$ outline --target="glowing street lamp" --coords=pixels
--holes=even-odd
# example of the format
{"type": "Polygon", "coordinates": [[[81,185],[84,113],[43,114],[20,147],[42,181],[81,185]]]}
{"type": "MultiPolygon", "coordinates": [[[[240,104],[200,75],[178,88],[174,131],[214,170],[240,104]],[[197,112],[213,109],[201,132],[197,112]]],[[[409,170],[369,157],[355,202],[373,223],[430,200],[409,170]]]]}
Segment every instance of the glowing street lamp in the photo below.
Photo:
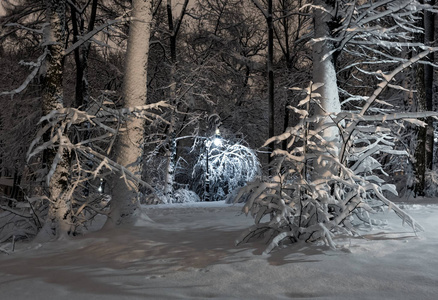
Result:
{"type": "Polygon", "coordinates": [[[101,195],[104,191],[104,185],[105,183],[103,178],[100,178],[99,186],[97,190],[99,192],[97,193],[101,193],[101,195]]]}
{"type": "Polygon", "coordinates": [[[222,138],[221,138],[219,129],[216,129],[215,135],[213,139],[213,144],[218,147],[222,146],[222,138]]]}

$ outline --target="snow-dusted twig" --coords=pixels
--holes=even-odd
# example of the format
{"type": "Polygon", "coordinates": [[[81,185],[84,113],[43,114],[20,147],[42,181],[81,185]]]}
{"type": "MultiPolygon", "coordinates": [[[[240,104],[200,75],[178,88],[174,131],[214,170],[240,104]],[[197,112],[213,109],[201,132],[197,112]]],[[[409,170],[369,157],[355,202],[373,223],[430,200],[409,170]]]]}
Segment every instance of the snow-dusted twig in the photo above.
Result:
{"type": "Polygon", "coordinates": [[[88,41],[94,36],[101,31],[102,31],[106,28],[116,24],[121,23],[132,21],[132,17],[122,17],[124,16],[111,20],[110,20],[103,24],[97,27],[83,36],[79,37],[77,42],[72,45],[65,50],[64,53],[65,57],[71,53],[80,46],[88,41]]]}
{"type": "Polygon", "coordinates": [[[33,68],[32,72],[28,75],[24,82],[17,88],[11,91],[4,92],[0,93],[0,95],[11,95],[20,93],[24,90],[25,90],[31,81],[35,78],[39,71],[41,66],[45,59],[48,53],[48,52],[47,48],[45,50],[41,56],[37,59],[36,63],[32,66],[33,68]]]}

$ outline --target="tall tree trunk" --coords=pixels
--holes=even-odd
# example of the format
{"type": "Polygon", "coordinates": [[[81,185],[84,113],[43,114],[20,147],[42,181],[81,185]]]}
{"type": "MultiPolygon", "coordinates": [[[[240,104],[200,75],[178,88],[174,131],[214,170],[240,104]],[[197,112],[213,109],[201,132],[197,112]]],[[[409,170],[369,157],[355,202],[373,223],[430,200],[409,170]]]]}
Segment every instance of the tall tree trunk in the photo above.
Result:
{"type": "MultiPolygon", "coordinates": [[[[425,196],[425,184],[426,162],[426,138],[427,128],[423,127],[418,127],[417,132],[417,143],[414,156],[415,156],[415,172],[416,180],[414,190],[415,195],[421,196],[425,196]]],[[[416,111],[421,112],[426,111],[426,97],[424,81],[424,65],[418,64],[416,67],[416,111]]],[[[426,121],[423,118],[422,121],[426,121]]]]}
{"type": "MultiPolygon", "coordinates": [[[[269,121],[268,138],[275,136],[274,127],[274,121],[275,117],[274,108],[274,82],[273,59],[273,51],[274,53],[273,47],[274,39],[273,16],[273,5],[272,0],[268,0],[267,20],[268,32],[268,60],[267,64],[268,80],[268,104],[269,108],[268,111],[269,117],[269,121]]],[[[273,152],[274,148],[274,144],[272,142],[269,147],[270,147],[270,152],[273,152]]],[[[272,158],[269,154],[269,162],[271,162],[272,158]]]]}
{"type": "MultiPolygon", "coordinates": [[[[258,0],[251,0],[254,4],[263,14],[267,23],[268,35],[268,41],[267,66],[268,88],[268,138],[273,137],[275,133],[274,130],[274,83],[273,60],[274,50],[273,46],[274,42],[274,35],[273,12],[273,0],[267,0],[267,7],[266,11],[258,0]]],[[[268,146],[271,153],[274,151],[274,144],[270,143],[268,146]]],[[[268,154],[268,158],[269,164],[272,160],[271,154],[268,154]]],[[[271,169],[269,172],[271,173],[271,169]]]]}
{"type": "MultiPolygon", "coordinates": [[[[88,104],[89,100],[88,73],[88,59],[91,46],[91,42],[89,41],[74,50],[74,56],[76,68],[75,104],[76,108],[88,104]]],[[[72,3],[70,5],[72,22],[73,34],[73,43],[78,42],[78,37],[92,31],[94,27],[96,19],[97,9],[97,4],[98,0],[93,0],[89,20],[88,27],[86,30],[83,19],[84,18],[83,13],[79,15],[79,14],[76,9],[72,3]],[[77,14],[81,18],[78,22],[77,14]]]]}
{"type": "MultiPolygon", "coordinates": [[[[429,111],[433,111],[433,100],[434,96],[433,89],[434,73],[433,66],[429,65],[424,65],[424,81],[425,87],[426,109],[429,111]]],[[[427,121],[426,146],[426,168],[432,171],[433,167],[434,139],[433,119],[428,117],[427,121]]],[[[427,46],[433,47],[435,43],[435,14],[431,12],[427,11],[424,14],[424,26],[425,32],[424,41],[427,46]]],[[[434,61],[434,54],[432,53],[427,56],[428,60],[433,63],[434,61]]],[[[431,0],[427,2],[432,6],[434,6],[436,2],[435,0],[431,0]]]]}
{"type": "MultiPolygon", "coordinates": [[[[284,46],[280,48],[282,48],[283,54],[286,64],[287,75],[291,74],[292,70],[292,57],[290,49],[290,41],[289,43],[290,35],[290,29],[288,15],[290,12],[289,8],[290,4],[288,0],[284,0],[280,2],[280,6],[282,13],[281,17],[283,18],[282,22],[282,26],[284,37],[284,46]]],[[[290,112],[288,108],[290,104],[289,95],[291,94],[289,90],[286,90],[286,96],[284,108],[283,131],[284,133],[289,126],[290,120],[290,112]]],[[[282,142],[282,149],[287,150],[288,139],[282,142]]],[[[282,41],[279,40],[280,46],[282,41]]]]}
{"type": "MultiPolygon", "coordinates": [[[[151,0],[132,0],[132,20],[130,25],[126,57],[124,84],[123,88],[124,102],[125,107],[132,107],[146,104],[147,90],[147,67],[149,50],[150,24],[152,19],[151,4],[151,0]]],[[[115,148],[116,161],[140,178],[142,167],[143,143],[145,130],[143,119],[132,117],[126,121],[126,130],[120,133],[115,148]]],[[[105,226],[110,227],[123,223],[128,223],[132,221],[138,206],[138,198],[139,188],[137,184],[132,183],[128,184],[123,178],[114,178],[112,189],[111,211],[105,226]]]]}
{"type": "MultiPolygon", "coordinates": [[[[334,8],[333,1],[323,0],[315,0],[314,3],[316,7],[314,13],[314,30],[315,34],[314,38],[317,42],[313,43],[313,82],[324,84],[316,91],[322,96],[319,98],[321,107],[317,107],[316,113],[321,115],[325,113],[337,113],[341,111],[338,91],[337,80],[333,55],[329,55],[333,49],[333,45],[330,40],[331,34],[328,24],[332,19],[330,13],[334,8]]],[[[338,129],[328,116],[320,120],[320,126],[327,127],[322,132],[322,136],[326,141],[334,143],[335,146],[340,140],[340,134],[338,129]]],[[[321,163],[314,166],[320,169],[315,172],[318,176],[327,177],[331,176],[334,169],[321,163]]],[[[332,153],[334,156],[338,153],[332,153]]]]}
{"type": "MultiPolygon", "coordinates": [[[[414,156],[415,158],[415,174],[416,180],[414,188],[415,195],[421,196],[425,196],[426,180],[426,170],[432,168],[433,152],[433,123],[430,117],[428,120],[422,118],[422,121],[426,121],[428,125],[425,127],[419,127],[417,130],[417,143],[414,156]]],[[[432,66],[420,64],[416,66],[416,111],[420,112],[427,111],[432,111],[433,107],[433,71],[432,66]]],[[[418,26],[424,28],[424,34],[416,34],[417,41],[430,46],[434,43],[434,17],[432,13],[425,11],[422,18],[418,22],[418,26]]],[[[430,54],[426,59],[433,61],[433,54],[430,54]]],[[[434,1],[428,1],[433,3],[434,1]]]]}
{"type": "MultiPolygon", "coordinates": [[[[167,130],[167,139],[166,160],[167,158],[166,167],[165,182],[164,193],[166,201],[171,201],[174,191],[173,184],[174,186],[174,172],[176,156],[176,136],[175,132],[176,126],[176,119],[175,110],[171,109],[170,124],[167,130]]],[[[177,61],[176,52],[176,34],[174,24],[172,6],[172,0],[167,0],[166,8],[168,20],[168,27],[170,35],[169,39],[170,55],[170,68],[169,101],[172,106],[176,106],[176,65],[177,61]]]]}
{"type": "MultiPolygon", "coordinates": [[[[46,13],[49,24],[45,37],[45,41],[48,45],[47,65],[42,94],[42,107],[43,115],[46,115],[53,110],[63,108],[63,56],[65,37],[65,15],[66,5],[65,0],[46,0],[45,3],[47,8],[46,13]]],[[[57,165],[56,169],[50,180],[48,189],[49,193],[50,203],[48,217],[43,228],[38,237],[43,238],[55,235],[60,238],[65,237],[70,230],[70,214],[71,206],[70,199],[67,195],[69,167],[68,155],[66,150],[62,151],[62,159],[57,165]]],[[[52,149],[46,149],[44,156],[44,160],[48,169],[50,169],[56,154],[52,149]]],[[[46,141],[49,138],[45,137],[46,141]]]]}
{"type": "MultiPolygon", "coordinates": [[[[76,69],[75,98],[75,107],[84,110],[86,110],[90,103],[90,96],[88,80],[88,62],[91,45],[91,41],[88,41],[83,44],[74,50],[74,57],[76,69]]],[[[71,20],[73,32],[73,44],[77,42],[79,37],[91,32],[94,28],[97,12],[97,6],[98,0],[92,0],[90,16],[88,22],[88,29],[85,28],[85,7],[83,12],[78,12],[74,3],[70,2],[71,20]]],[[[88,140],[90,136],[90,125],[88,122],[83,125],[84,129],[82,132],[81,137],[77,136],[83,140],[88,140]]],[[[83,192],[85,196],[89,196],[89,182],[85,182],[83,192]]],[[[92,166],[93,162],[88,161],[92,166]]]]}
{"type": "MultiPolygon", "coordinates": [[[[328,55],[333,49],[333,44],[329,39],[331,36],[330,30],[328,24],[331,20],[331,15],[327,12],[330,12],[335,8],[326,3],[332,2],[334,1],[320,0],[315,0],[315,6],[321,6],[326,10],[318,9],[315,10],[314,21],[315,33],[314,40],[322,39],[314,43],[313,48],[313,83],[323,83],[324,85],[318,89],[318,93],[321,95],[320,101],[322,107],[317,109],[317,113],[320,114],[327,112],[337,113],[341,111],[339,96],[338,92],[337,79],[333,55],[328,55]]],[[[328,137],[335,137],[335,135],[339,135],[338,129],[332,126],[328,133],[329,133],[328,137]]]]}
{"type": "Polygon", "coordinates": [[[174,107],[171,112],[170,124],[167,131],[168,140],[166,154],[167,163],[166,164],[165,185],[164,190],[165,197],[168,201],[173,197],[174,189],[175,166],[177,158],[176,122],[177,122],[176,110],[179,104],[177,100],[177,78],[176,80],[177,72],[177,38],[182,21],[185,15],[189,0],[185,0],[182,7],[179,18],[174,21],[172,2],[171,0],[167,0],[166,7],[168,22],[168,27],[170,35],[169,40],[171,69],[170,70],[170,93],[169,91],[170,104],[174,107]]]}

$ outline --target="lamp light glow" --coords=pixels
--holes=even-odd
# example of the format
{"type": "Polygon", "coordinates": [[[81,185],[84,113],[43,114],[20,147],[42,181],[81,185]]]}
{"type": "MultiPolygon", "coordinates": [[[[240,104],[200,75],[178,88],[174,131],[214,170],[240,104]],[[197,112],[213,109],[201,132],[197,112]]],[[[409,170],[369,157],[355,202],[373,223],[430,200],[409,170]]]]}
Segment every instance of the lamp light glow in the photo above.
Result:
{"type": "Polygon", "coordinates": [[[213,144],[216,146],[222,146],[222,139],[218,137],[215,137],[213,140],[213,144]]]}

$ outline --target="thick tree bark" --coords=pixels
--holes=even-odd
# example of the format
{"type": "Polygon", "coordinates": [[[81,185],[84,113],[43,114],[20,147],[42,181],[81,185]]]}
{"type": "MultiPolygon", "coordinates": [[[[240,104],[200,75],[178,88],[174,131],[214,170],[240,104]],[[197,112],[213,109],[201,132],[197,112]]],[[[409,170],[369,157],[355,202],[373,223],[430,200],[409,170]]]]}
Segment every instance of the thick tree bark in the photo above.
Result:
{"type": "MultiPolygon", "coordinates": [[[[126,57],[124,84],[123,88],[124,100],[124,106],[129,107],[145,105],[147,101],[147,68],[149,49],[150,27],[150,23],[152,19],[151,4],[151,0],[132,0],[132,20],[130,25],[126,57]]],[[[132,117],[126,121],[125,126],[126,130],[120,132],[115,148],[116,161],[137,176],[141,178],[144,131],[144,120],[139,118],[132,117]]],[[[128,223],[132,221],[138,206],[138,198],[139,188],[136,183],[129,182],[123,178],[119,177],[113,180],[112,192],[111,211],[105,226],[110,227],[123,223],[128,223]]]]}
{"type": "MultiPolygon", "coordinates": [[[[46,65],[46,74],[44,80],[44,86],[42,96],[42,105],[43,115],[46,115],[52,111],[63,107],[63,57],[65,34],[65,13],[66,5],[65,0],[46,0],[47,13],[47,19],[49,23],[45,37],[45,41],[48,45],[48,52],[46,65]]],[[[70,214],[71,206],[70,199],[66,194],[68,186],[69,163],[67,151],[65,149],[62,153],[62,159],[57,165],[56,169],[50,180],[48,189],[49,193],[50,203],[48,217],[43,228],[40,233],[40,237],[55,235],[60,238],[66,236],[70,230],[70,214]]],[[[47,168],[50,169],[56,154],[52,149],[46,149],[44,156],[44,160],[47,168]]],[[[46,141],[49,138],[45,137],[46,141]]]]}
{"type": "MultiPolygon", "coordinates": [[[[320,98],[321,108],[316,109],[318,114],[323,114],[326,112],[337,113],[341,111],[339,96],[338,92],[337,79],[333,55],[328,55],[333,49],[333,45],[331,41],[327,39],[331,37],[330,30],[328,24],[331,20],[330,14],[320,9],[316,9],[314,17],[315,36],[314,37],[315,40],[322,39],[314,43],[313,48],[313,83],[321,83],[325,84],[316,91],[322,96],[320,98]]],[[[315,5],[323,7],[326,11],[331,11],[335,8],[326,3],[331,1],[315,0],[315,5]]],[[[331,129],[327,131],[327,137],[331,137],[334,138],[339,135],[338,129],[334,126],[331,129]]],[[[329,122],[328,118],[326,121],[329,122]]]]}
{"type": "MultiPolygon", "coordinates": [[[[313,45],[313,81],[315,84],[320,83],[324,84],[316,91],[322,96],[319,98],[320,106],[316,108],[316,114],[322,115],[326,113],[337,113],[341,111],[335,67],[333,55],[329,55],[333,48],[332,42],[328,39],[331,35],[328,24],[331,20],[330,12],[334,9],[332,1],[320,0],[314,0],[316,6],[324,9],[316,8],[314,12],[314,30],[315,34],[314,38],[316,41],[313,45]]],[[[338,128],[329,117],[324,117],[320,122],[319,126],[323,126],[326,128],[320,133],[326,141],[331,142],[335,145],[340,141],[340,134],[338,128]]],[[[322,162],[315,165],[317,176],[330,177],[335,169],[322,162]]],[[[338,153],[332,153],[334,156],[338,153]]]]}

